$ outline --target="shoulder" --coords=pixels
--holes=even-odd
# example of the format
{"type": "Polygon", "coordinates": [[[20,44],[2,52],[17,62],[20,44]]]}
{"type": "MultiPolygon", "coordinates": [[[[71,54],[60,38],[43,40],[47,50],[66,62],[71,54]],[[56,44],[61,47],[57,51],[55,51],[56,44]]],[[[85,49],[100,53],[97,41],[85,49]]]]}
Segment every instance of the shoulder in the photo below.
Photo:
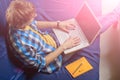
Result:
{"type": "Polygon", "coordinates": [[[20,29],[10,28],[9,31],[9,35],[14,41],[18,41],[25,40],[22,38],[26,38],[29,37],[28,33],[30,32],[27,30],[20,29]]]}
{"type": "Polygon", "coordinates": [[[31,26],[34,30],[38,30],[37,24],[37,20],[33,20],[30,25],[30,28],[31,26]]]}

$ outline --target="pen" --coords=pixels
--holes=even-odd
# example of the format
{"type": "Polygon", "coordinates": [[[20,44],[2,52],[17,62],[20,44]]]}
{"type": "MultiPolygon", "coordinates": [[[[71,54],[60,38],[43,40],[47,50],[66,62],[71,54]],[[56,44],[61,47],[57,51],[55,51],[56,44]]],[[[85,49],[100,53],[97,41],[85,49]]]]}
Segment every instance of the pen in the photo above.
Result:
{"type": "Polygon", "coordinates": [[[80,63],[79,65],[72,74],[74,75],[79,68],[81,67],[83,63],[80,63]]]}

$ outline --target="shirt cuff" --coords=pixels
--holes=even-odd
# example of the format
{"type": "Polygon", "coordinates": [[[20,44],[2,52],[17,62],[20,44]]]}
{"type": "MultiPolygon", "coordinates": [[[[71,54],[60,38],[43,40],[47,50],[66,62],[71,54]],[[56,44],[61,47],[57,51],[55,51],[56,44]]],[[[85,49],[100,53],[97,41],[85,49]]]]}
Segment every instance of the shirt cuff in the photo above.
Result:
{"type": "Polygon", "coordinates": [[[46,59],[43,57],[42,56],[40,60],[41,62],[39,66],[38,72],[40,72],[42,68],[44,68],[46,65],[46,59]]]}

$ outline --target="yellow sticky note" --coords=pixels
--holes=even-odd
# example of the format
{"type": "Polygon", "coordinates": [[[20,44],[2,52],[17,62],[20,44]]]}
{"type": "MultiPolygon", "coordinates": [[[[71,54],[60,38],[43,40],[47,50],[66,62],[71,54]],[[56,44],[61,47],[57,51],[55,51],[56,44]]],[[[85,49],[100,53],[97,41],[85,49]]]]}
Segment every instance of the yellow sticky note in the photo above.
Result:
{"type": "Polygon", "coordinates": [[[72,76],[73,78],[77,78],[76,77],[81,75],[84,74],[84,73],[89,71],[93,69],[92,65],[89,63],[85,57],[83,57],[71,63],[66,66],[65,67],[72,76]]]}

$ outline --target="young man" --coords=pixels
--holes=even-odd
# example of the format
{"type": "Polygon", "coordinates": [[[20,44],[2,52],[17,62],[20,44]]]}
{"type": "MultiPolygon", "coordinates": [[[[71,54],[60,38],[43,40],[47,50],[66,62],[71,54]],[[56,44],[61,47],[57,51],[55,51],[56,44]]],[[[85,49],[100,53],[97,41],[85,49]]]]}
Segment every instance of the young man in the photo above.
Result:
{"type": "Polygon", "coordinates": [[[34,19],[37,15],[35,11],[35,9],[33,5],[29,2],[24,0],[14,0],[16,1],[11,1],[11,2],[6,12],[6,17],[9,28],[9,38],[11,45],[13,48],[17,53],[15,54],[22,63],[30,67],[34,67],[39,70],[38,71],[38,72],[51,73],[58,70],[62,65],[62,55],[61,55],[65,49],[70,48],[79,44],[80,44],[80,39],[77,37],[71,37],[65,41],[62,45],[58,46],[54,36],[50,35],[50,33],[40,31],[40,29],[45,28],[57,28],[66,31],[67,33],[69,29],[74,29],[74,25],[73,27],[72,24],[67,22],[68,21],[59,21],[51,22],[39,21],[35,21],[34,19]]]}

